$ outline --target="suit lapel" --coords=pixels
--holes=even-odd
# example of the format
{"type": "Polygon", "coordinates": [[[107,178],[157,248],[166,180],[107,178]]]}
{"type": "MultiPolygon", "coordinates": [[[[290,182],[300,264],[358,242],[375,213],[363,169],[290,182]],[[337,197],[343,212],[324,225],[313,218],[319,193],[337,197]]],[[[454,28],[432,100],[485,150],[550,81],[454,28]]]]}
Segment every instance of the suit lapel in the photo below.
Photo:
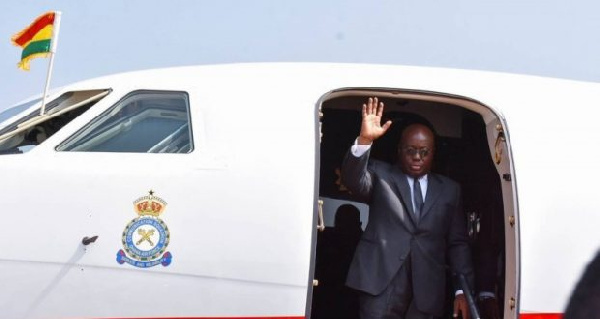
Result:
{"type": "Polygon", "coordinates": [[[393,172],[392,176],[396,189],[400,195],[400,199],[404,205],[404,207],[408,214],[410,225],[407,225],[412,232],[417,224],[415,217],[412,203],[410,187],[408,183],[406,175],[396,166],[393,166],[393,172]]]}
{"type": "Polygon", "coordinates": [[[421,220],[429,212],[438,198],[442,192],[442,182],[435,174],[429,173],[428,178],[428,182],[427,191],[423,208],[420,218],[421,220]]]}

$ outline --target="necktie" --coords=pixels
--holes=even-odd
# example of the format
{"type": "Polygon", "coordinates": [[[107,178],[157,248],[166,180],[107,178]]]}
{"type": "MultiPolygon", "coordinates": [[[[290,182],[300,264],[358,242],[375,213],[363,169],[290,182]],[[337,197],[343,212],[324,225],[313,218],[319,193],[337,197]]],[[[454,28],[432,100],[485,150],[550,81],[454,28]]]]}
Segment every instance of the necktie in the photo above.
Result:
{"type": "Polygon", "coordinates": [[[423,205],[423,199],[422,192],[419,180],[418,178],[414,178],[414,187],[413,185],[414,190],[413,192],[414,196],[413,200],[415,205],[415,215],[418,219],[420,216],[423,205]]]}

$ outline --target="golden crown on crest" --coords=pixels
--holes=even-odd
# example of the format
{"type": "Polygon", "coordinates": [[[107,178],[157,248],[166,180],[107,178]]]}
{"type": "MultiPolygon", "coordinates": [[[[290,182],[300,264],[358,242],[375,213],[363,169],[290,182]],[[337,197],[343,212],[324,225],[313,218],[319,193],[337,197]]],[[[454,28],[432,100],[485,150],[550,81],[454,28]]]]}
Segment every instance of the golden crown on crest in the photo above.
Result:
{"type": "Polygon", "coordinates": [[[136,212],[139,216],[149,216],[158,217],[165,209],[167,204],[164,200],[157,196],[154,196],[154,191],[150,190],[148,195],[138,198],[134,203],[134,208],[136,212]]]}

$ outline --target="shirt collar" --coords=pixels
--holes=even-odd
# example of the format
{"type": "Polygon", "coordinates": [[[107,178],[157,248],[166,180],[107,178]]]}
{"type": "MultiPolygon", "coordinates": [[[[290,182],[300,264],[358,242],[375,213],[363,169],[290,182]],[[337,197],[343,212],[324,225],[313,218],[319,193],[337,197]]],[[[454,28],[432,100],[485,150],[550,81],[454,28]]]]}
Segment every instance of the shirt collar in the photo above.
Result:
{"type": "MultiPolygon", "coordinates": [[[[422,182],[428,183],[428,174],[426,174],[418,178],[419,181],[422,182]]],[[[412,177],[408,175],[406,175],[411,185],[411,187],[414,182],[415,178],[412,177]]]]}

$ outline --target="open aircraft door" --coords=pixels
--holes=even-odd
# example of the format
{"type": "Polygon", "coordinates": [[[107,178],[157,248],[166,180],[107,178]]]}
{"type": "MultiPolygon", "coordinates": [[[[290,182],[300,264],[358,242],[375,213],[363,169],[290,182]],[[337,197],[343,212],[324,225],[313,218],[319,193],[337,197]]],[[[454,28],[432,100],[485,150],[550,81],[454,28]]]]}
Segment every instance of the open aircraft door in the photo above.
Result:
{"type": "MultiPolygon", "coordinates": [[[[487,289],[496,295],[498,308],[505,318],[517,318],[519,279],[518,219],[514,170],[512,166],[508,132],[500,114],[478,101],[465,97],[440,93],[410,90],[377,88],[346,88],[332,91],[322,97],[319,110],[321,140],[320,147],[319,212],[319,228],[324,230],[317,235],[315,274],[318,284],[313,290],[312,318],[331,318],[340,315],[345,318],[358,318],[358,297],[356,292],[345,287],[345,277],[353,255],[353,248],[367,225],[369,209],[367,204],[356,200],[345,187],[340,177],[341,162],[346,152],[357,136],[360,126],[362,105],[368,97],[375,96],[385,103],[384,120],[391,119],[393,123],[388,133],[374,144],[371,151],[372,157],[393,163],[395,159],[397,140],[403,127],[415,121],[425,121],[435,128],[437,137],[436,156],[433,170],[459,182],[463,189],[463,204],[472,243],[475,268],[481,282],[489,282],[487,289]]],[[[472,287],[476,294],[485,288],[472,287]]],[[[446,308],[450,311],[451,303],[446,308]]]]}

